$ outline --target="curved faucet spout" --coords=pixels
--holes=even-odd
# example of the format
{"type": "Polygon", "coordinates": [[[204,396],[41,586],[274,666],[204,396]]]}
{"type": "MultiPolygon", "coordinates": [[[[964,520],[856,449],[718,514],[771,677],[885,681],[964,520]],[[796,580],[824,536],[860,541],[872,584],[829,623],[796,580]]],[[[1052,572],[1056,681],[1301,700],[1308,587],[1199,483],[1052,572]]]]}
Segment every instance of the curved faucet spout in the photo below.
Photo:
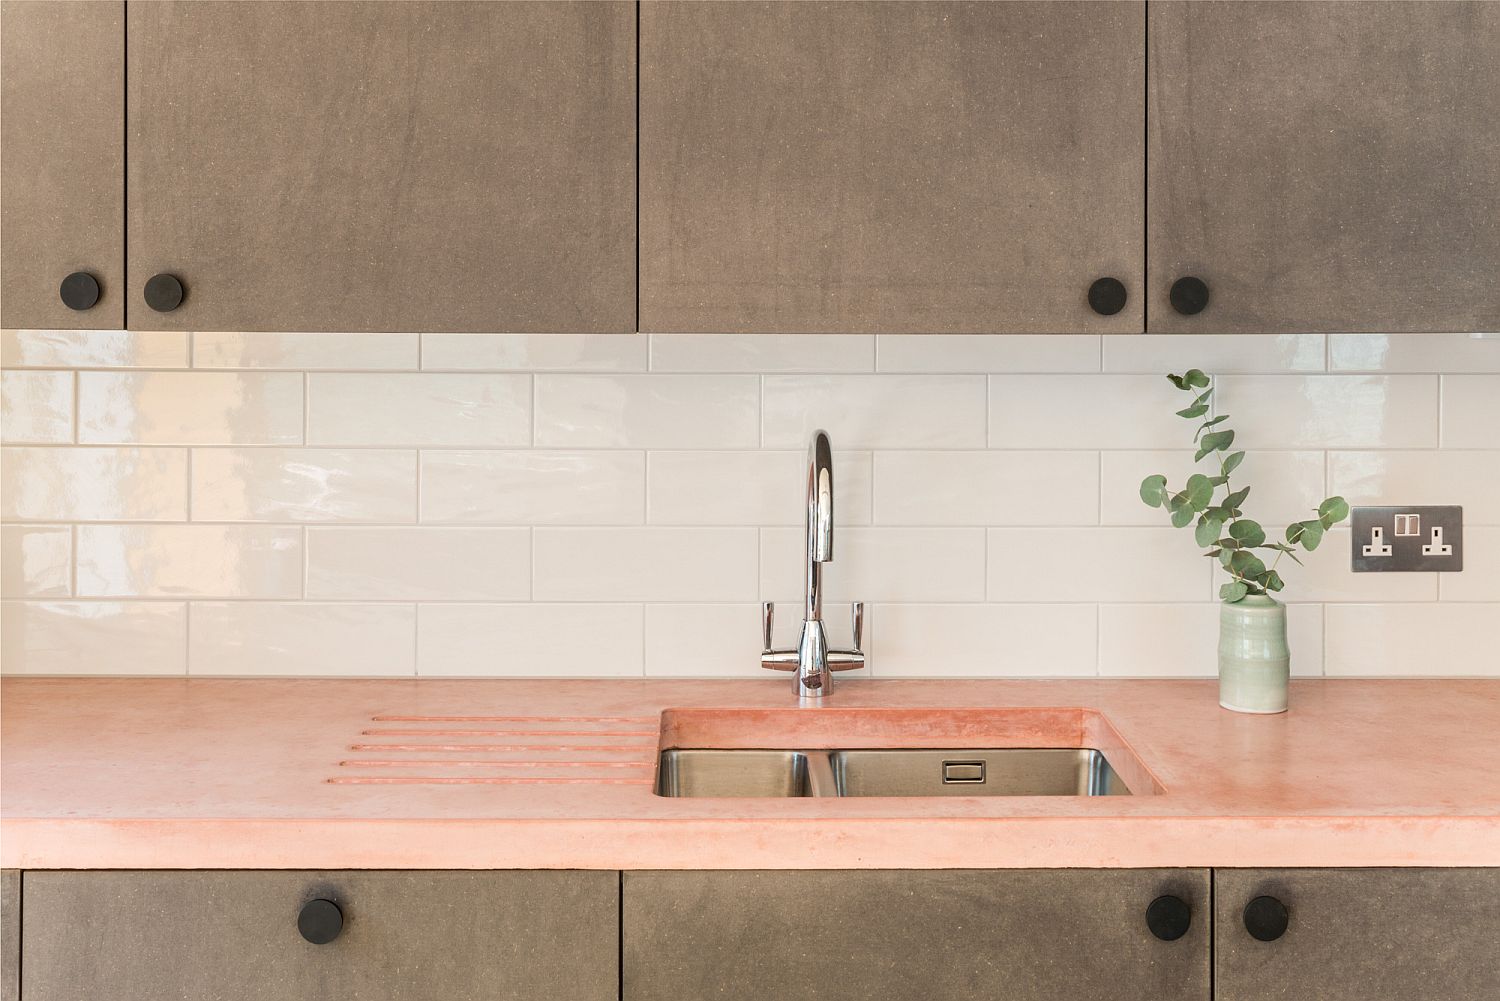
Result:
{"type": "Polygon", "coordinates": [[[824,430],[816,430],[811,440],[808,452],[806,534],[806,618],[815,620],[821,616],[821,569],[819,564],[831,561],[833,557],[833,476],[830,440],[824,430]]]}

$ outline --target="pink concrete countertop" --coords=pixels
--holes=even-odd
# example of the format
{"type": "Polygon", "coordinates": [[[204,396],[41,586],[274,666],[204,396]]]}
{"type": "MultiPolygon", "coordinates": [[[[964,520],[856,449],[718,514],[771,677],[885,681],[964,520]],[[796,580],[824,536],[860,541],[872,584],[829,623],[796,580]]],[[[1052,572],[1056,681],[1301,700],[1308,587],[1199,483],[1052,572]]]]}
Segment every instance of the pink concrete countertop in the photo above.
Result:
{"type": "Polygon", "coordinates": [[[1214,683],[1203,681],[845,681],[824,708],[797,709],[785,679],[709,681],[10,679],[0,685],[0,867],[13,868],[819,868],[1500,865],[1500,681],[1295,681],[1288,715],[1255,718],[1218,709],[1214,683]],[[657,750],[664,746],[1100,746],[1139,795],[1110,797],[763,799],[669,799],[651,792],[657,750]]]}

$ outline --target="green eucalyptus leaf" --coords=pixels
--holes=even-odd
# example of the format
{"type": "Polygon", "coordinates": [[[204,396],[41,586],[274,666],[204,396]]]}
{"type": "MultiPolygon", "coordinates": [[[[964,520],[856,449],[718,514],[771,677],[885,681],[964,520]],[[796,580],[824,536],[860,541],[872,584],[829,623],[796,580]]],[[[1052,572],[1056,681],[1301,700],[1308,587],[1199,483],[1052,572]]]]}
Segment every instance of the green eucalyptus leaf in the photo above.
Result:
{"type": "Polygon", "coordinates": [[[1166,477],[1161,475],[1152,475],[1143,480],[1140,487],[1140,498],[1148,505],[1154,507],[1162,507],[1166,500],[1166,477]]]}
{"type": "Polygon", "coordinates": [[[1222,502],[1223,506],[1230,508],[1240,508],[1250,492],[1250,487],[1246,487],[1228,494],[1227,493],[1222,502]]]}
{"type": "Polygon", "coordinates": [[[1217,558],[1221,555],[1222,551],[1221,549],[1215,548],[1203,554],[1204,556],[1217,558]]]}
{"type": "Polygon", "coordinates": [[[1281,591],[1284,586],[1284,582],[1277,572],[1273,570],[1268,570],[1261,578],[1262,586],[1268,591],[1281,591]]]}
{"type": "Polygon", "coordinates": [[[1199,461],[1205,456],[1213,452],[1225,450],[1232,444],[1234,437],[1234,431],[1229,430],[1206,434],[1201,440],[1195,461],[1199,461]]]}
{"type": "Polygon", "coordinates": [[[1196,511],[1200,512],[1207,508],[1212,500],[1213,486],[1207,477],[1201,474],[1194,474],[1189,477],[1186,485],[1185,492],[1188,504],[1196,511]]]}
{"type": "Polygon", "coordinates": [[[1265,541],[1266,537],[1264,530],[1258,523],[1250,520],[1240,520],[1231,524],[1228,529],[1230,536],[1239,541],[1244,547],[1258,547],[1265,541]]]}
{"type": "Polygon", "coordinates": [[[1209,409],[1206,404],[1195,404],[1185,409],[1176,412],[1177,416],[1190,419],[1199,417],[1206,413],[1209,409]]]}
{"type": "Polygon", "coordinates": [[[1210,385],[1210,381],[1207,375],[1202,371],[1195,368],[1187,371],[1184,375],[1184,381],[1188,386],[1196,388],[1205,388],[1210,385]]]}
{"type": "Polygon", "coordinates": [[[1247,550],[1242,549],[1234,552],[1229,563],[1231,570],[1243,577],[1254,577],[1265,572],[1266,568],[1262,560],[1247,550]]]}
{"type": "Polygon", "coordinates": [[[1215,545],[1222,527],[1222,522],[1201,517],[1195,530],[1195,540],[1200,547],[1208,547],[1215,545]]]}
{"type": "Polygon", "coordinates": [[[1235,550],[1226,547],[1222,549],[1219,558],[1222,566],[1228,571],[1232,557],[1235,550]]]}
{"type": "Polygon", "coordinates": [[[1349,506],[1343,497],[1336,496],[1326,499],[1318,508],[1319,520],[1323,527],[1327,529],[1340,522],[1349,516],[1349,506]]]}
{"type": "Polygon", "coordinates": [[[1174,506],[1171,515],[1171,525],[1178,528],[1185,527],[1192,522],[1195,513],[1191,507],[1185,504],[1174,506]]]}
{"type": "Polygon", "coordinates": [[[1316,550],[1321,541],[1324,530],[1320,521],[1312,520],[1295,523],[1287,528],[1287,539],[1289,543],[1300,544],[1305,550],[1310,552],[1316,550]]]}
{"type": "Polygon", "coordinates": [[[1248,585],[1240,581],[1234,581],[1221,586],[1219,593],[1220,598],[1227,603],[1231,603],[1239,601],[1249,593],[1248,585]]]}
{"type": "Polygon", "coordinates": [[[1234,471],[1243,461],[1246,453],[1243,450],[1229,455],[1223,460],[1222,471],[1226,476],[1234,471]]]}

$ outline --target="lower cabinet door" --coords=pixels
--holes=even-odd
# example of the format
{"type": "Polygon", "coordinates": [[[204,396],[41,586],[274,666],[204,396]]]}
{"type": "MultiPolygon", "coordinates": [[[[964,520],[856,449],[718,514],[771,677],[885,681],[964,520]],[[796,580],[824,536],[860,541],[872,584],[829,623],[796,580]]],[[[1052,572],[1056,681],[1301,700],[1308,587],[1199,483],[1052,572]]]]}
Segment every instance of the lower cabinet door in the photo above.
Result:
{"type": "Polygon", "coordinates": [[[618,997],[618,873],[577,871],[423,872],[230,872],[28,872],[24,876],[22,991],[23,1001],[294,1001],[343,998],[364,1001],[493,1001],[558,999],[600,1001],[618,997]]]}
{"type": "Polygon", "coordinates": [[[1474,869],[1240,869],[1215,871],[1215,998],[1219,1001],[1304,998],[1326,1001],[1495,1001],[1500,998],[1500,868],[1474,869]]]}
{"type": "Polygon", "coordinates": [[[854,1001],[969,1001],[974,998],[1013,1001],[1209,1001],[1209,875],[1207,870],[957,870],[626,872],[623,876],[623,1000],[628,1001],[854,1001]],[[1165,907],[1167,941],[1153,933],[1146,915],[1154,900],[1175,895],[1186,907],[1165,907]]]}

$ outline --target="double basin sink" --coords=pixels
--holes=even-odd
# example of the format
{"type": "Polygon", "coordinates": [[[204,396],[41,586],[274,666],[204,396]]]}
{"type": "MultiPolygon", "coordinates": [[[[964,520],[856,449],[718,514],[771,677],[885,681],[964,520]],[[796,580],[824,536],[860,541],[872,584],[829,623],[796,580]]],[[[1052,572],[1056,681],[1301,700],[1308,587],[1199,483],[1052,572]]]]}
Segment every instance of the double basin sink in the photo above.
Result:
{"type": "Polygon", "coordinates": [[[1087,748],[901,749],[797,750],[731,749],[668,749],[661,753],[656,786],[657,795],[679,797],[749,797],[772,798],[817,797],[1053,796],[1130,795],[1130,791],[1100,750],[1087,748]]]}

